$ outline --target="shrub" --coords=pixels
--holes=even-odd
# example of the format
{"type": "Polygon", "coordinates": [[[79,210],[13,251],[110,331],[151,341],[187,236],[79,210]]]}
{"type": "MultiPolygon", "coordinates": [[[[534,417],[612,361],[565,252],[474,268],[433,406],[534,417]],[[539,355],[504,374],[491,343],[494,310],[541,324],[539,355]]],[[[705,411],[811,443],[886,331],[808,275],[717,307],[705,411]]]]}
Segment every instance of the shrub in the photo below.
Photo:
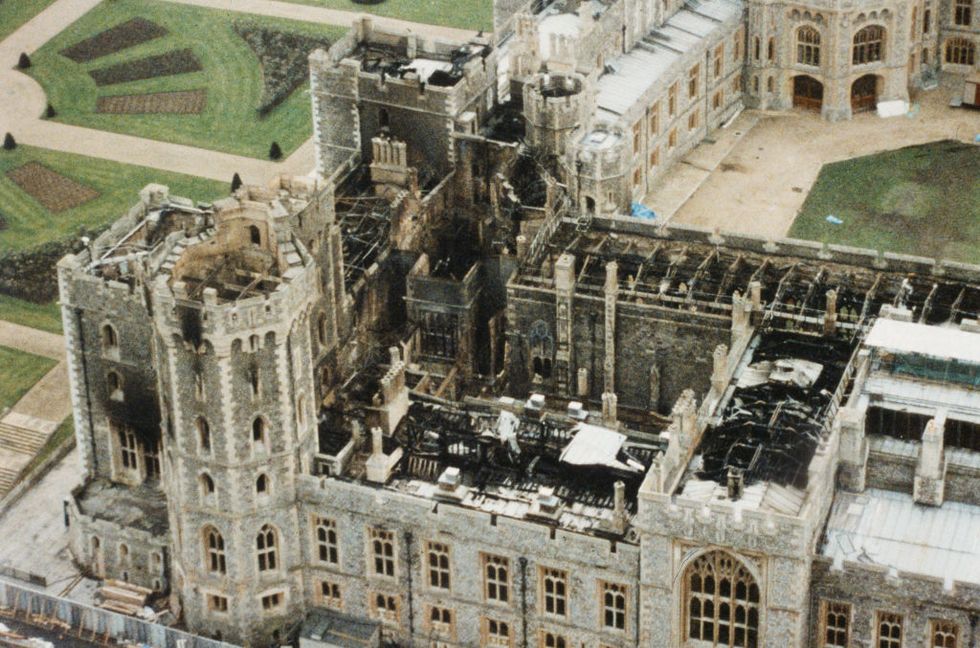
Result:
{"type": "Polygon", "coordinates": [[[30,58],[26,52],[22,52],[19,57],[17,67],[20,69],[25,69],[30,68],[32,64],[30,58]]]}
{"type": "Polygon", "coordinates": [[[6,150],[11,150],[15,149],[17,145],[15,139],[11,133],[7,132],[4,138],[3,147],[6,150]]]}
{"type": "Polygon", "coordinates": [[[235,192],[241,187],[243,183],[239,173],[236,172],[233,176],[231,183],[231,193],[235,192]]]}
{"type": "Polygon", "coordinates": [[[270,147],[269,155],[270,159],[274,160],[278,160],[282,158],[282,151],[278,142],[274,141],[270,147]]]}
{"type": "Polygon", "coordinates": [[[294,90],[303,84],[308,78],[308,55],[317,48],[329,48],[330,41],[292,32],[280,31],[244,22],[235,22],[234,29],[247,43],[259,60],[263,75],[263,94],[257,109],[261,117],[265,116],[292,94],[294,90]]]}

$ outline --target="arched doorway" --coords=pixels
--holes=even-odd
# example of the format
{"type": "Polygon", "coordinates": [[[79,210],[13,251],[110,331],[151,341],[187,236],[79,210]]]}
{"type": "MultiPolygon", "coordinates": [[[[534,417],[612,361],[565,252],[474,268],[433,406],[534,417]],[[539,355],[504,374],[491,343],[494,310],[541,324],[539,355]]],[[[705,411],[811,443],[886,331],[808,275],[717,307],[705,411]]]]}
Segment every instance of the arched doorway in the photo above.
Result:
{"type": "Polygon", "coordinates": [[[814,78],[806,75],[799,75],[793,78],[793,103],[794,107],[800,107],[809,110],[820,111],[822,107],[823,91],[823,86],[821,82],[814,78]]]}
{"type": "Polygon", "coordinates": [[[857,113],[870,111],[876,109],[877,99],[877,83],[878,77],[872,74],[868,74],[859,78],[852,84],[851,93],[851,105],[852,113],[857,113]]]}
{"type": "Polygon", "coordinates": [[[759,623],[760,589],[754,578],[747,568],[733,556],[723,551],[713,551],[697,557],[689,564],[684,573],[684,613],[683,632],[685,640],[696,642],[698,646],[711,646],[715,648],[757,648],[759,644],[759,623]]]}

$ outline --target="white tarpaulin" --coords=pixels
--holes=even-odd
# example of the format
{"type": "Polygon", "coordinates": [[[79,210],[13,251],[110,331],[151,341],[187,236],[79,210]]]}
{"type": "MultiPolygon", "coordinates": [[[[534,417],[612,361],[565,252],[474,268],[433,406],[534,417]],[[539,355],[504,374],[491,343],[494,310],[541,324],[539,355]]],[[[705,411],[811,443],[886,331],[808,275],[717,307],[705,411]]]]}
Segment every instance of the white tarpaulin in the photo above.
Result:
{"type": "Polygon", "coordinates": [[[600,465],[635,472],[642,472],[643,466],[633,461],[626,463],[619,460],[618,456],[627,437],[623,434],[607,428],[580,422],[575,429],[575,435],[563,451],[560,458],[562,462],[573,465],[594,466],[600,465]]]}

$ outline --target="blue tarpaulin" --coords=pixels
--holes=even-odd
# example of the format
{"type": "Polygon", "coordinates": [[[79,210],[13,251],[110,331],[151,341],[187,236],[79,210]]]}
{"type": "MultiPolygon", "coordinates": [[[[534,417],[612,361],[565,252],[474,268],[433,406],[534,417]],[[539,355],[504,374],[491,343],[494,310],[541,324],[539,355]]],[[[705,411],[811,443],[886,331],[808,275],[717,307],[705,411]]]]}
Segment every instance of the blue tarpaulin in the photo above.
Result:
{"type": "Polygon", "coordinates": [[[631,204],[631,217],[640,218],[653,220],[657,217],[655,212],[642,204],[635,202],[631,204]]]}

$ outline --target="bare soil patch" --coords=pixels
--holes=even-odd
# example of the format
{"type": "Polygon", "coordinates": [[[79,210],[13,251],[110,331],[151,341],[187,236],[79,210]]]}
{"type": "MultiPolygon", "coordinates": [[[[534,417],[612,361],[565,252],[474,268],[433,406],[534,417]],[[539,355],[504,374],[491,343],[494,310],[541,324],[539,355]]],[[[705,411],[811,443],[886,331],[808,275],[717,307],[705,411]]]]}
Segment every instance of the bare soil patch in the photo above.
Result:
{"type": "Polygon", "coordinates": [[[195,90],[129,95],[107,96],[99,97],[97,103],[97,112],[101,113],[122,114],[199,114],[203,112],[207,102],[207,89],[196,89],[195,90]]]}
{"type": "Polygon", "coordinates": [[[160,55],[148,57],[93,70],[88,73],[98,86],[102,86],[158,77],[176,75],[203,70],[201,63],[190,48],[176,50],[160,55]]]}
{"type": "Polygon", "coordinates": [[[60,174],[37,162],[30,162],[7,172],[7,177],[51,212],[55,213],[76,207],[99,196],[97,191],[60,174]]]}
{"type": "Polygon", "coordinates": [[[137,17],[101,32],[60,51],[59,53],[77,63],[84,63],[134,46],[166,35],[168,31],[163,27],[145,19],[137,17]]]}

